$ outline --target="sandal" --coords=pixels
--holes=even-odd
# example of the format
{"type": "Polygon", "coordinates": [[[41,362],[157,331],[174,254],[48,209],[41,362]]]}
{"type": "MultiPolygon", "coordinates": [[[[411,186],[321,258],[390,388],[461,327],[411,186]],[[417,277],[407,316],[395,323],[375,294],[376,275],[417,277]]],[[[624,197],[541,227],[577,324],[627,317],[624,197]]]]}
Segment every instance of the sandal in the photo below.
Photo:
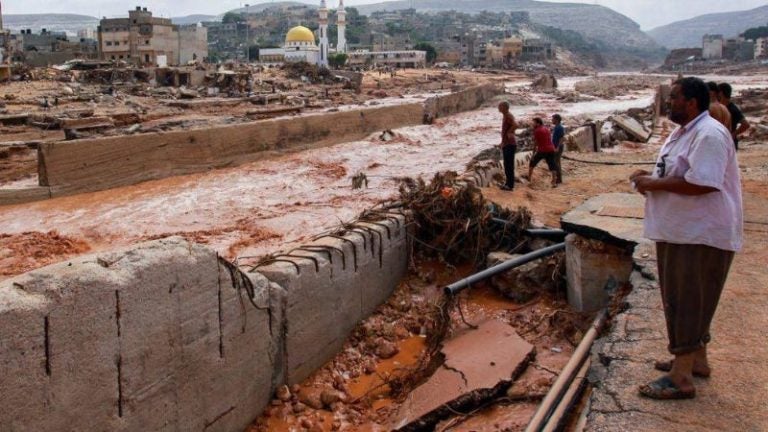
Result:
{"type": "MultiPolygon", "coordinates": [[[[667,372],[671,371],[673,362],[671,359],[667,361],[658,361],[654,363],[654,368],[660,371],[667,372]]],[[[692,373],[694,377],[705,378],[709,378],[711,373],[712,372],[704,372],[698,371],[694,369],[692,373]]]]}
{"type": "Polygon", "coordinates": [[[662,400],[691,399],[695,397],[696,393],[695,389],[687,391],[682,390],[667,376],[665,376],[639,387],[639,391],[640,395],[651,399],[662,400]]]}

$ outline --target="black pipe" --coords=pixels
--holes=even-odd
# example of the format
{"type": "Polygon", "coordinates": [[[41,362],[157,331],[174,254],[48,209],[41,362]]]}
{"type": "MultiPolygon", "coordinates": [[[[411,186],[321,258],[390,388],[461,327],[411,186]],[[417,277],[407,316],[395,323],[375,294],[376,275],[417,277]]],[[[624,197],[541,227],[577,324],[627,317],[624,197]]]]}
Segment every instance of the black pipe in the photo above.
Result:
{"type": "Polygon", "coordinates": [[[565,243],[560,243],[555,245],[537,250],[511,260],[506,261],[495,266],[489,268],[449,285],[444,288],[445,295],[455,295],[473,284],[484,280],[503,272],[523,265],[540,258],[548,256],[565,249],[565,243]]]}
{"type": "MultiPolygon", "coordinates": [[[[529,229],[525,229],[524,232],[526,234],[533,237],[538,237],[560,242],[564,241],[567,232],[560,229],[551,229],[547,228],[539,229],[531,228],[529,229]]],[[[508,225],[513,225],[513,223],[499,218],[493,218],[492,221],[503,224],[508,225]]]]}

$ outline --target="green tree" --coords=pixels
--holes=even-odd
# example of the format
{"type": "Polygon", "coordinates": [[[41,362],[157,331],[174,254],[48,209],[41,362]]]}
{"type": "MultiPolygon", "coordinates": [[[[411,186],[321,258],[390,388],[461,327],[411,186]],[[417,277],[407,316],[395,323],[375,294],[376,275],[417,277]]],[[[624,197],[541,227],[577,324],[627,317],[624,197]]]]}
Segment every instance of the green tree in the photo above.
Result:
{"type": "Polygon", "coordinates": [[[426,59],[428,63],[432,63],[436,60],[437,56],[437,51],[434,46],[425,42],[420,42],[414,45],[414,50],[425,51],[426,53],[426,59]]]}
{"type": "Polygon", "coordinates": [[[342,67],[346,64],[348,57],[345,53],[337,53],[335,54],[329,55],[328,62],[329,60],[329,65],[334,68],[338,68],[342,67]]]}
{"type": "Polygon", "coordinates": [[[761,26],[759,27],[755,27],[749,29],[744,32],[743,37],[748,40],[754,40],[758,38],[764,37],[768,37],[768,26],[761,26]]]}
{"type": "Polygon", "coordinates": [[[235,23],[242,22],[243,20],[242,14],[237,13],[232,11],[230,11],[225,14],[222,19],[223,24],[224,23],[235,23]]]}

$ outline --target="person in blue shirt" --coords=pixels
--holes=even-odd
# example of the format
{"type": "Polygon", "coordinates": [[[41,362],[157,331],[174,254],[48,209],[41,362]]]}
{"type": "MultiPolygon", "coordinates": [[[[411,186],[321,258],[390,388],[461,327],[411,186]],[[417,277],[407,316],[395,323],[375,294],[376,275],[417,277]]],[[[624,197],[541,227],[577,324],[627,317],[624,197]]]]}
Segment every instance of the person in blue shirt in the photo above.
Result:
{"type": "Polygon", "coordinates": [[[558,114],[554,114],[552,117],[552,122],[553,126],[552,131],[552,142],[556,149],[556,153],[555,158],[557,167],[556,172],[556,184],[562,184],[562,177],[561,158],[565,145],[564,141],[565,133],[565,129],[562,125],[562,117],[558,114]]]}

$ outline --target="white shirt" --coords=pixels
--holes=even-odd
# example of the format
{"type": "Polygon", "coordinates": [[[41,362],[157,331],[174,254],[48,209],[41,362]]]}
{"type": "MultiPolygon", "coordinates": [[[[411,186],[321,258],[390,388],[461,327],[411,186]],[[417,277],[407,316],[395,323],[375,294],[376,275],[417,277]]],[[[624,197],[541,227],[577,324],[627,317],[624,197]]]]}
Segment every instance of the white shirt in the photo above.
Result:
{"type": "Polygon", "coordinates": [[[668,138],[661,149],[653,177],[680,177],[692,184],[716,188],[717,191],[697,196],[685,195],[664,191],[651,191],[646,194],[645,217],[644,225],[646,237],[652,240],[680,244],[702,244],[729,251],[738,251],[742,248],[743,214],[740,174],[733,141],[728,130],[705,111],[684,127],[677,128],[668,138]]]}

